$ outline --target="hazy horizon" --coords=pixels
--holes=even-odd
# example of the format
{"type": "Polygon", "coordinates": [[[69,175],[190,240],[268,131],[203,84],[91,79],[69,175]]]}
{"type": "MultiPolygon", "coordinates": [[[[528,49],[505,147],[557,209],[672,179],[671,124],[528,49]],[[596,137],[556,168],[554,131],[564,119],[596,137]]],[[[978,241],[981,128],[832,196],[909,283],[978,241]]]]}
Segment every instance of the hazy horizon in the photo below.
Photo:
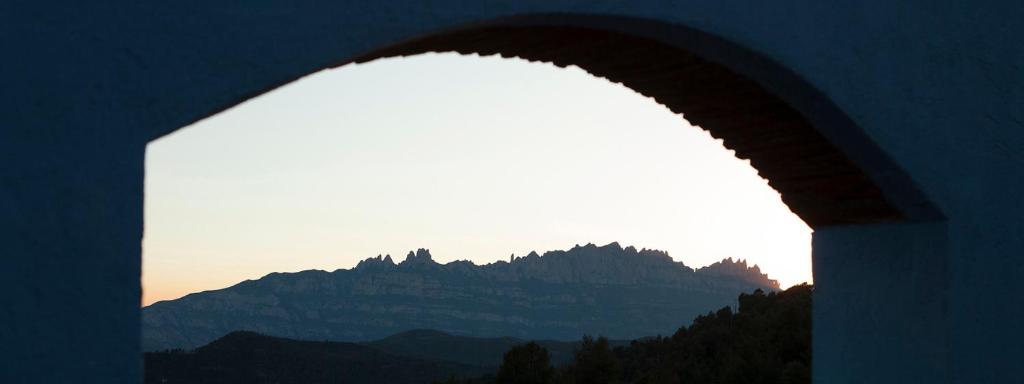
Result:
{"type": "Polygon", "coordinates": [[[704,132],[655,102],[620,85],[592,77],[579,69],[491,57],[430,54],[407,58],[382,60],[320,72],[251,100],[151,143],[147,150],[143,269],[144,305],[198,291],[222,288],[272,272],[348,268],[369,257],[388,253],[399,262],[408,251],[427,247],[439,263],[467,259],[480,265],[535,251],[539,253],[591,243],[658,249],[696,269],[729,257],[755,264],[784,287],[810,280],[810,229],[781,202],[778,194],[749,166],[704,132]]]}

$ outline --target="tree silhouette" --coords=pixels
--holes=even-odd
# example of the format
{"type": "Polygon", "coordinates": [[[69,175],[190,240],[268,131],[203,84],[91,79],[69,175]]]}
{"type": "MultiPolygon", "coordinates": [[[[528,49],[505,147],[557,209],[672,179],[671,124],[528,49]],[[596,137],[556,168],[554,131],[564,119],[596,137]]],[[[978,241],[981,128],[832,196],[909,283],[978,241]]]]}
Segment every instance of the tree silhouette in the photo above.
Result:
{"type": "Polygon", "coordinates": [[[530,342],[525,344],[514,347],[505,353],[503,362],[498,371],[496,383],[501,384],[548,384],[553,382],[554,376],[554,370],[551,365],[548,350],[534,342],[530,342]]]}
{"type": "Polygon", "coordinates": [[[611,351],[607,338],[601,337],[595,339],[590,336],[584,336],[581,344],[575,356],[572,368],[568,370],[572,382],[578,383],[607,384],[617,383],[621,369],[618,361],[611,351]]]}

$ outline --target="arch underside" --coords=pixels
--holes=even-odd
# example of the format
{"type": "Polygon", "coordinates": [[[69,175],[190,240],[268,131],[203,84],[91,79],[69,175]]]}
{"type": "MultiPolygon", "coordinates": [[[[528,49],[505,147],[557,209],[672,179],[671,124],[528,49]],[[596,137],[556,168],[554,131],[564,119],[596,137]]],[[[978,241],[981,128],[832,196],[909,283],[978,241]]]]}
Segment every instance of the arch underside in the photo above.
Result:
{"type": "Polygon", "coordinates": [[[429,52],[457,52],[462,54],[497,55],[551,63],[561,67],[575,65],[594,75],[619,83],[653,99],[719,139],[741,159],[748,159],[753,167],[780,193],[785,204],[812,227],[845,224],[857,224],[899,220],[903,215],[884,198],[880,188],[794,108],[753,81],[719,64],[705,60],[688,51],[651,39],[605,30],[580,27],[542,26],[485,26],[430,35],[371,52],[351,61],[364,63],[378,58],[414,55],[429,52]]]}

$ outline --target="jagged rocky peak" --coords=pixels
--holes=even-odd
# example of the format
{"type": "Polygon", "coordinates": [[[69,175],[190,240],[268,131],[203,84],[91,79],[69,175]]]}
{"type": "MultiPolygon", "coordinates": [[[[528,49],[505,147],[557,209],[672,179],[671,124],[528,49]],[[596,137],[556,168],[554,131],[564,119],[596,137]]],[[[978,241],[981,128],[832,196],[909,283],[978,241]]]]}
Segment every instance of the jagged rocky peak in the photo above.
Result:
{"type": "MultiPolygon", "coordinates": [[[[470,261],[454,261],[443,265],[434,261],[428,249],[422,248],[409,252],[401,263],[395,263],[390,256],[378,256],[362,260],[355,269],[373,272],[383,272],[397,268],[418,270],[422,269],[456,271],[467,273],[481,272],[507,279],[533,278],[551,282],[586,281],[613,281],[628,282],[649,279],[656,281],[672,281],[677,279],[676,273],[693,273],[694,269],[674,260],[665,251],[629,246],[623,248],[617,241],[601,246],[590,243],[582,246],[578,244],[566,251],[548,251],[542,255],[533,250],[525,256],[511,255],[508,259],[485,265],[478,265],[470,261]]],[[[747,281],[759,281],[773,283],[756,265],[748,268],[746,260],[728,258],[698,270],[707,274],[731,276],[747,281]]]]}
{"type": "Polygon", "coordinates": [[[715,270],[725,271],[728,270],[744,270],[748,269],[746,259],[737,259],[735,260],[731,257],[721,260],[720,261],[707,266],[700,269],[715,270]]]}
{"type": "Polygon", "coordinates": [[[664,263],[676,263],[665,251],[644,248],[638,251],[634,246],[628,246],[624,248],[617,242],[613,242],[602,246],[598,246],[592,243],[581,246],[577,244],[571,249],[565,252],[557,251],[547,252],[544,256],[563,254],[571,256],[584,257],[593,257],[597,256],[612,257],[639,257],[639,259],[659,264],[664,263]]]}
{"type": "Polygon", "coordinates": [[[647,249],[645,248],[640,250],[637,254],[641,256],[647,257],[653,259],[674,262],[667,252],[659,250],[653,249],[647,249]]]}
{"type": "Polygon", "coordinates": [[[400,265],[405,266],[428,265],[433,265],[438,263],[433,261],[432,257],[428,249],[421,248],[414,251],[416,252],[411,251],[408,253],[405,259],[400,265]]]}
{"type": "Polygon", "coordinates": [[[438,265],[433,259],[428,249],[421,248],[414,251],[410,251],[401,263],[395,263],[390,255],[383,256],[379,255],[365,259],[359,262],[354,269],[366,270],[367,269],[392,268],[400,266],[408,267],[428,265],[438,265]]]}
{"type": "Polygon", "coordinates": [[[749,266],[745,259],[734,259],[730,257],[702,268],[697,271],[717,275],[725,275],[743,278],[749,280],[760,280],[767,281],[772,288],[778,289],[779,285],[777,281],[768,278],[767,274],[763,273],[757,265],[749,266]]]}
{"type": "Polygon", "coordinates": [[[356,269],[368,268],[383,267],[394,267],[395,265],[389,253],[388,255],[384,256],[378,255],[375,257],[368,258],[359,262],[355,268],[356,269]]]}
{"type": "MultiPolygon", "coordinates": [[[[623,251],[623,249],[618,242],[612,242],[602,246],[598,246],[593,243],[587,243],[586,245],[580,246],[579,244],[575,244],[573,248],[567,251],[568,253],[575,252],[582,252],[599,250],[614,251],[623,251]]],[[[557,251],[551,251],[554,252],[559,252],[557,251]]]]}

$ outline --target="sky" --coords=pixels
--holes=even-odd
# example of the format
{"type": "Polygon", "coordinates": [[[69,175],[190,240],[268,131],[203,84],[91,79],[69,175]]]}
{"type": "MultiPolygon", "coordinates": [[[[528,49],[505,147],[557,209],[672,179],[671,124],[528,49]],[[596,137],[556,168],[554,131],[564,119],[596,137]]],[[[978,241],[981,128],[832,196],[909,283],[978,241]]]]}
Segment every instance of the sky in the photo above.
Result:
{"type": "Polygon", "coordinates": [[[436,261],[470,260],[480,265],[529,253],[611,242],[664,250],[690,267],[701,267],[731,256],[758,265],[784,287],[811,280],[811,230],[781,202],[780,197],[756,171],[704,131],[650,99],[623,86],[590,75],[577,67],[559,68],[549,64],[447,53],[380,60],[318,72],[151,142],[147,148],[143,256],[143,305],[200,291],[223,288],[273,272],[349,268],[366,258],[389,253],[399,261],[411,250],[428,247],[436,261]]]}

